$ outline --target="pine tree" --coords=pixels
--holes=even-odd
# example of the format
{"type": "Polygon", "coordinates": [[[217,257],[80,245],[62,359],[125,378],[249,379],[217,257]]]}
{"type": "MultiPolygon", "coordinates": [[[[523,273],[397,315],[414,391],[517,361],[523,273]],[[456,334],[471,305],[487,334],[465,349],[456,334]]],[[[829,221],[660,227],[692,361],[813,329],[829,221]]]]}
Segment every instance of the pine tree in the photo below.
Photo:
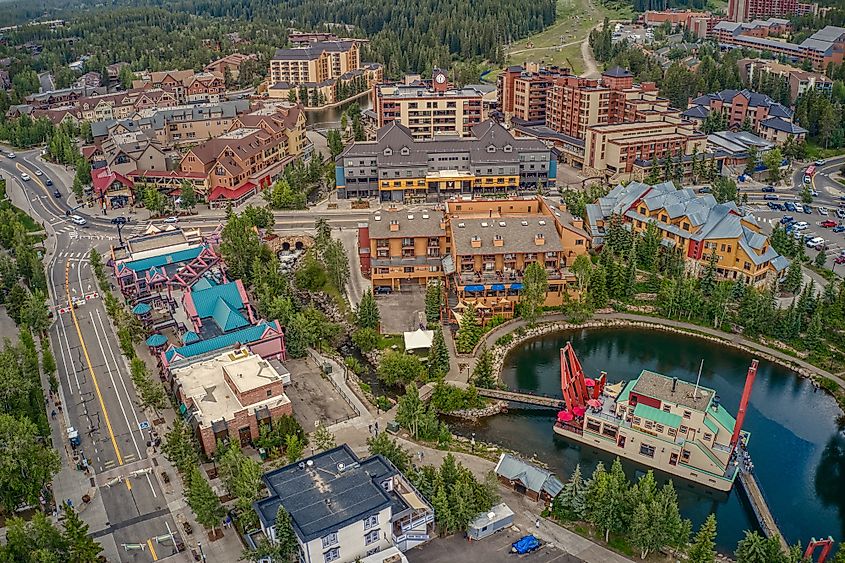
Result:
{"type": "Polygon", "coordinates": [[[363,295],[356,312],[356,323],[359,328],[366,328],[378,330],[380,322],[380,313],[378,307],[371,289],[367,289],[363,295]]]}
{"type": "Polygon", "coordinates": [[[552,511],[556,517],[564,519],[584,519],[586,512],[586,498],[587,484],[582,477],[581,473],[580,464],[577,464],[569,480],[564,486],[560,493],[555,497],[552,507],[552,511]]]}
{"type": "Polygon", "coordinates": [[[714,563],[716,555],[715,542],[717,527],[716,518],[714,514],[710,514],[701,526],[696,534],[693,542],[687,551],[688,563],[714,563]]]}
{"type": "Polygon", "coordinates": [[[450,367],[449,356],[449,352],[447,348],[442,330],[438,325],[434,332],[432,343],[428,357],[428,372],[430,377],[434,379],[439,379],[445,376],[448,372],[450,367]]]}
{"type": "Polygon", "coordinates": [[[483,342],[473,372],[472,380],[475,387],[488,388],[493,388],[497,387],[493,372],[493,354],[487,347],[486,342],[483,342]]]}
{"type": "Polygon", "coordinates": [[[428,323],[438,323],[440,320],[440,310],[442,302],[442,291],[440,281],[438,280],[429,283],[426,289],[425,300],[425,307],[426,319],[428,323]]]}
{"type": "Polygon", "coordinates": [[[793,294],[796,294],[800,291],[802,283],[802,273],[800,261],[796,259],[793,259],[788,267],[786,276],[781,287],[786,291],[793,294]]]}
{"type": "Polygon", "coordinates": [[[290,515],[280,503],[273,527],[273,534],[275,544],[278,548],[281,561],[291,560],[289,559],[299,551],[299,544],[292,522],[290,515]]]}
{"type": "Polygon", "coordinates": [[[824,250],[820,250],[814,259],[814,263],[816,267],[822,269],[825,267],[827,259],[826,253],[824,250]]]}
{"type": "Polygon", "coordinates": [[[714,247],[708,259],[708,262],[704,272],[700,280],[699,286],[702,292],[706,296],[710,296],[715,288],[716,282],[716,268],[718,260],[718,256],[714,247]]]}
{"type": "Polygon", "coordinates": [[[213,532],[225,514],[225,510],[222,506],[216,494],[207,480],[201,473],[199,467],[194,467],[191,471],[187,486],[187,502],[195,514],[198,522],[206,528],[210,528],[213,532]]]}
{"type": "Polygon", "coordinates": [[[592,272],[589,284],[589,303],[593,308],[598,309],[606,307],[609,299],[606,284],[606,273],[604,267],[598,266],[592,272]]]}
{"type": "Polygon", "coordinates": [[[93,563],[97,561],[99,555],[103,547],[87,534],[89,526],[82,521],[75,509],[63,503],[63,530],[62,535],[68,547],[67,560],[73,563],[93,563]]]}
{"type": "Polygon", "coordinates": [[[456,348],[459,353],[467,353],[471,352],[481,336],[482,331],[474,304],[470,303],[466,308],[459,324],[459,328],[456,338],[456,348]]]}

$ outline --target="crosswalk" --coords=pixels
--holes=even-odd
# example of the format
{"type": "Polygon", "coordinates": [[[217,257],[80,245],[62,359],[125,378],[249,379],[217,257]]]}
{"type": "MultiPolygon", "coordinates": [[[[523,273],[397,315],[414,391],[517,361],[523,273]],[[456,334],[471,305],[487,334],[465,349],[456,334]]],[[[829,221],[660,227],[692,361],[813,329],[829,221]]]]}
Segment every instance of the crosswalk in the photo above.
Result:
{"type": "Polygon", "coordinates": [[[84,258],[87,254],[87,252],[74,252],[62,251],[57,254],[58,258],[71,259],[80,259],[84,258]]]}

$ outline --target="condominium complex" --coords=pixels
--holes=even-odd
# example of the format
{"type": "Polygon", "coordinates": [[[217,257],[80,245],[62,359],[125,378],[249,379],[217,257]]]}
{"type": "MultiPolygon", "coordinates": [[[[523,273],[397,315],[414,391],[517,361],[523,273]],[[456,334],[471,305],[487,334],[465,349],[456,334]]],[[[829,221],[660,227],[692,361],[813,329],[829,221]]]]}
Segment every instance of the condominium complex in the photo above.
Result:
{"type": "Polygon", "coordinates": [[[818,13],[818,4],[800,2],[796,0],[729,0],[728,9],[728,19],[735,22],[740,22],[773,16],[785,16],[790,17],[818,13]]]}
{"type": "Polygon", "coordinates": [[[833,82],[830,78],[821,73],[807,71],[769,59],[747,59],[737,61],[740,74],[744,82],[752,84],[762,77],[769,77],[774,76],[786,81],[789,85],[790,99],[794,102],[801,95],[810,90],[815,90],[826,95],[831,95],[833,82]]]}
{"type": "Polygon", "coordinates": [[[639,20],[647,26],[652,27],[663,25],[668,22],[670,26],[674,29],[682,28],[687,30],[697,37],[704,38],[708,36],[716,24],[721,18],[708,12],[696,12],[688,10],[676,10],[654,11],[649,10],[640,16],[639,20]]]}
{"type": "Polygon", "coordinates": [[[248,61],[257,61],[259,57],[255,54],[251,54],[247,55],[239,53],[232,53],[210,63],[203,69],[207,72],[217,73],[224,76],[228,72],[233,80],[237,80],[240,73],[240,67],[248,61]]]}
{"type": "Polygon", "coordinates": [[[772,247],[753,214],[743,212],[732,202],[719,204],[711,194],[699,195],[691,189],[678,189],[670,182],[652,186],[638,182],[633,182],[625,186],[619,185],[595,203],[587,206],[587,228],[597,246],[602,242],[612,216],[617,215],[636,233],[644,232],[650,224],[656,225],[665,244],[682,252],[691,273],[700,274],[706,267],[713,252],[717,255],[717,275],[722,279],[743,281],[756,286],[769,284],[784,272],[789,262],[772,247]]]}
{"type": "Polygon", "coordinates": [[[548,92],[556,79],[571,75],[569,69],[554,66],[546,67],[533,63],[529,63],[524,66],[509,66],[499,75],[497,91],[499,109],[504,115],[507,122],[513,117],[528,122],[535,122],[546,123],[546,109],[548,92]]]}
{"type": "Polygon", "coordinates": [[[472,127],[471,136],[417,140],[410,129],[395,122],[379,129],[376,140],[352,143],[336,158],[336,182],[339,198],[357,198],[377,196],[381,201],[406,202],[436,201],[442,198],[457,195],[512,195],[521,190],[535,191],[538,186],[552,186],[556,180],[556,160],[547,146],[538,140],[516,139],[500,125],[488,120],[472,127]]]}
{"type": "Polygon", "coordinates": [[[589,247],[589,238],[581,219],[574,217],[564,209],[555,207],[540,196],[499,199],[453,199],[446,202],[445,212],[434,209],[407,211],[382,210],[373,214],[368,226],[361,228],[359,251],[362,270],[370,276],[374,287],[388,287],[396,291],[405,285],[425,285],[434,279],[442,279],[459,302],[476,305],[483,315],[499,314],[510,318],[519,301],[524,271],[529,264],[536,262],[545,267],[549,282],[546,305],[562,304],[564,293],[573,291],[571,284],[574,278],[567,269],[578,255],[585,254],[589,247]]]}
{"type": "Polygon", "coordinates": [[[276,541],[275,523],[280,507],[289,514],[299,548],[298,561],[305,563],[352,563],[358,561],[385,563],[398,563],[406,560],[401,552],[425,543],[434,536],[434,511],[430,503],[390,461],[380,455],[359,459],[348,445],[344,444],[267,473],[262,477],[268,495],[253,504],[262,530],[268,541],[276,541]],[[383,558],[376,556],[390,553],[383,558]]]}
{"type": "Polygon", "coordinates": [[[800,44],[796,44],[772,39],[761,32],[768,26],[761,26],[757,22],[745,23],[737,23],[724,21],[714,26],[714,35],[720,44],[743,47],[750,49],[767,52],[779,58],[794,62],[808,61],[814,69],[822,71],[826,69],[830,63],[842,64],[845,59],[845,28],[833,26],[828,26],[816,32],[800,44]]]}
{"type": "Polygon", "coordinates": [[[195,102],[219,102],[221,96],[226,90],[224,77],[222,73],[217,71],[196,73],[192,70],[175,70],[171,71],[164,71],[141,73],[139,78],[133,81],[133,89],[147,90],[152,89],[161,89],[173,93],[180,104],[195,102]]]}
{"type": "Polygon", "coordinates": [[[82,97],[62,96],[55,98],[47,96],[32,100],[33,115],[37,117],[44,116],[56,125],[66,120],[76,124],[86,121],[93,123],[104,121],[130,118],[137,113],[156,108],[160,109],[174,107],[180,104],[175,93],[160,89],[138,90],[134,89],[116,93],[82,97]]]}
{"type": "Polygon", "coordinates": [[[375,86],[374,95],[374,110],[377,115],[378,128],[396,121],[409,129],[415,139],[425,139],[443,135],[456,136],[469,136],[474,126],[487,119],[487,113],[483,99],[485,94],[478,87],[468,86],[457,88],[450,86],[445,72],[435,69],[432,81],[415,81],[410,84],[380,84],[375,86]]]}
{"type": "Polygon", "coordinates": [[[288,49],[278,49],[270,62],[270,84],[284,82],[294,85],[309,83],[319,83],[327,80],[339,78],[343,74],[361,67],[360,50],[359,42],[353,41],[322,41],[309,44],[303,47],[288,49]]]}
{"type": "Polygon", "coordinates": [[[700,125],[711,112],[723,114],[726,119],[726,129],[739,128],[746,122],[751,126],[752,130],[766,140],[778,143],[784,142],[789,135],[796,140],[802,140],[808,132],[792,122],[793,114],[792,110],[762,94],[745,89],[743,90],[725,90],[715,93],[706,94],[691,101],[689,108],[682,113],[683,117],[700,125]]]}

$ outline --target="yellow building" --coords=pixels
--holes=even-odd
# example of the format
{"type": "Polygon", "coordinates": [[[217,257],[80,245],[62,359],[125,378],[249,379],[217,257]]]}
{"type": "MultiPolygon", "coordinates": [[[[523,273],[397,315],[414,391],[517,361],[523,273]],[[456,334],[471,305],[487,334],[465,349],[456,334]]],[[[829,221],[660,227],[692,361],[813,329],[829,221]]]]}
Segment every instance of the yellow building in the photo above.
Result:
{"type": "Polygon", "coordinates": [[[355,41],[325,41],[310,44],[305,47],[277,50],[270,62],[270,84],[284,82],[295,85],[306,83],[318,83],[338,78],[346,73],[361,67],[360,52],[359,44],[355,41]]]}
{"type": "Polygon", "coordinates": [[[713,251],[717,256],[717,273],[722,279],[739,280],[758,286],[770,283],[781,275],[790,262],[774,250],[752,214],[743,212],[732,202],[719,204],[711,194],[697,195],[692,189],[678,189],[670,182],[650,186],[636,181],[625,186],[619,185],[596,203],[587,206],[587,228],[591,235],[594,246],[601,246],[612,216],[617,215],[637,233],[645,231],[650,223],[656,225],[663,239],[663,245],[680,249],[692,274],[698,275],[705,269],[713,251]]]}

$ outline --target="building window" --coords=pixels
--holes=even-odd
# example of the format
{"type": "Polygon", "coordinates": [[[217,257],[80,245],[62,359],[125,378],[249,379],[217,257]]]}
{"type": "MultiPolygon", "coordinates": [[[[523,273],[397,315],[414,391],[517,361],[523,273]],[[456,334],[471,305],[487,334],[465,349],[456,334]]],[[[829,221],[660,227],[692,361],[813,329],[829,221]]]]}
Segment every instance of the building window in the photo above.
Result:
{"type": "Polygon", "coordinates": [[[690,457],[690,453],[689,451],[684,449],[682,452],[682,460],[686,462],[687,461],[689,461],[690,457]]]}
{"type": "Polygon", "coordinates": [[[322,547],[325,548],[329,547],[338,543],[338,537],[337,532],[332,532],[322,538],[322,547]]]}
{"type": "Polygon", "coordinates": [[[378,525],[378,514],[376,514],[366,518],[364,522],[364,529],[365,531],[378,525]]]}
{"type": "Polygon", "coordinates": [[[655,451],[655,447],[648,444],[642,443],[640,447],[640,454],[648,457],[653,458],[655,451]]]}
{"type": "Polygon", "coordinates": [[[689,411],[685,410],[684,412],[683,410],[683,418],[686,419],[691,419],[691,414],[693,414],[689,411]]]}
{"type": "Polygon", "coordinates": [[[704,433],[703,436],[703,440],[706,441],[710,441],[712,438],[712,434],[708,433],[704,433]]]}
{"type": "Polygon", "coordinates": [[[369,532],[364,536],[365,545],[369,545],[379,541],[379,534],[380,534],[379,530],[373,530],[369,532]]]}
{"type": "Polygon", "coordinates": [[[677,433],[677,431],[673,428],[669,428],[668,431],[668,435],[673,438],[676,437],[677,433]]]}
{"type": "Polygon", "coordinates": [[[663,412],[667,412],[667,413],[671,411],[671,409],[669,405],[664,404],[662,407],[663,412]]]}
{"type": "Polygon", "coordinates": [[[688,430],[688,429],[686,426],[682,425],[681,424],[680,429],[681,434],[686,434],[688,430]]]}
{"type": "Polygon", "coordinates": [[[339,559],[339,548],[334,548],[324,553],[324,559],[325,563],[328,563],[339,559]]]}

